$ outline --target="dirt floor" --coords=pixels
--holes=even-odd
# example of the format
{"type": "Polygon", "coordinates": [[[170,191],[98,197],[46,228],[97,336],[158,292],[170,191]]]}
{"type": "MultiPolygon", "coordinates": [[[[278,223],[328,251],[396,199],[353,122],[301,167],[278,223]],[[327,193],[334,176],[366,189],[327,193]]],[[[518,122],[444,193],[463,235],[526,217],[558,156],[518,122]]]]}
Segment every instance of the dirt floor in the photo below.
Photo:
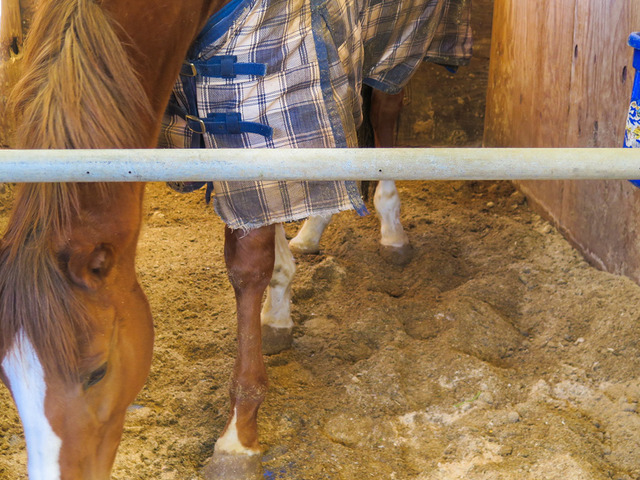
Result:
{"type": "MultiPolygon", "coordinates": [[[[629,280],[595,270],[586,263],[549,224],[528,209],[525,199],[505,182],[401,182],[405,224],[417,255],[406,268],[386,266],[377,253],[377,220],[343,213],[328,229],[320,256],[298,257],[293,310],[297,326],[293,349],[267,359],[271,388],[261,413],[260,426],[267,477],[303,480],[381,478],[438,480],[471,479],[635,479],[640,477],[640,381],[637,377],[640,360],[639,287],[629,280]]],[[[157,333],[155,357],[149,381],[130,412],[113,479],[196,479],[227,417],[227,386],[234,355],[235,329],[233,299],[222,265],[222,226],[210,213],[199,194],[179,195],[158,184],[149,185],[147,221],[140,247],[140,276],[154,311],[157,333]]],[[[5,389],[1,389],[0,478],[26,479],[24,443],[17,416],[5,389]]]]}
{"type": "MultiPolygon", "coordinates": [[[[416,255],[406,268],[387,266],[378,254],[378,224],[374,215],[360,219],[349,212],[336,217],[324,236],[321,255],[297,257],[298,272],[294,284],[293,313],[296,325],[293,349],[267,358],[270,388],[259,422],[266,478],[300,480],[380,478],[434,480],[640,479],[640,380],[637,374],[640,367],[640,287],[627,279],[594,270],[550,225],[529,209],[525,198],[506,182],[400,182],[404,221],[416,255]]],[[[235,352],[234,301],[222,261],[222,224],[205,204],[202,193],[177,194],[160,184],[148,185],[146,220],[139,250],[139,272],[156,320],[155,356],[149,380],[129,412],[113,479],[200,480],[200,471],[224,425],[228,407],[227,387],[235,352]]],[[[426,66],[415,80],[399,137],[402,145],[480,145],[491,11],[476,1],[477,55],[471,68],[454,75],[426,66]]],[[[5,388],[0,389],[0,479],[26,479],[25,446],[19,420],[5,388]]],[[[0,227],[5,224],[12,188],[6,186],[0,206],[0,227]]],[[[299,226],[290,224],[286,229],[292,234],[299,226]]]]}

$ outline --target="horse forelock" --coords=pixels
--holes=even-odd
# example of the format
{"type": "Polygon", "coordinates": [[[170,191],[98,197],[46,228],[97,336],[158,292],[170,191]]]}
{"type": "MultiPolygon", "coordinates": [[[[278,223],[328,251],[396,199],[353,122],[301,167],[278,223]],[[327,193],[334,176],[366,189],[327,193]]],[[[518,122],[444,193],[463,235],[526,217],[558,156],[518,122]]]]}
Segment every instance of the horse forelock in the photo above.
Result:
{"type": "Polygon", "coordinates": [[[147,95],[129,59],[121,37],[126,37],[100,5],[92,0],[40,0],[26,43],[22,77],[12,92],[10,103],[17,122],[15,145],[19,148],[132,148],[148,147],[150,139],[145,134],[155,122],[147,95]]]}
{"type": "Polygon", "coordinates": [[[47,374],[55,373],[69,380],[77,378],[79,359],[83,344],[90,332],[89,316],[83,303],[68,278],[64,263],[59,257],[59,253],[69,238],[73,219],[81,215],[79,208],[79,184],[25,184],[18,193],[14,210],[0,248],[0,353],[5,354],[10,348],[16,336],[22,332],[31,341],[47,374]]]}

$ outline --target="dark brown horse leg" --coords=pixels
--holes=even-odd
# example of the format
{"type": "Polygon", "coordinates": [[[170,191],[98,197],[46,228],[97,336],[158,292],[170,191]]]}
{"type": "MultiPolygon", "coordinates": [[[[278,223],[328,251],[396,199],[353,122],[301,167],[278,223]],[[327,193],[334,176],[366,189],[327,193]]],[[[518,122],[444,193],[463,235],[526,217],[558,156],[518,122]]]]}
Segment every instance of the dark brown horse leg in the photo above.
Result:
{"type": "Polygon", "coordinates": [[[267,376],[261,349],[261,331],[260,312],[262,298],[272,276],[274,261],[274,237],[275,227],[272,225],[256,229],[246,234],[242,231],[226,229],[225,244],[225,258],[229,278],[235,292],[236,298],[238,325],[238,350],[230,388],[231,406],[230,417],[223,433],[216,443],[213,459],[204,471],[206,479],[236,479],[251,480],[259,477],[261,469],[261,452],[258,440],[257,425],[258,410],[266,394],[267,388],[267,376]]]}
{"type": "Polygon", "coordinates": [[[378,148],[391,148],[395,146],[395,142],[397,123],[402,108],[404,97],[404,91],[394,94],[388,94],[373,88],[371,102],[370,121],[374,130],[375,140],[375,146],[378,148]]]}
{"type": "MultiPolygon", "coordinates": [[[[378,183],[374,197],[374,205],[381,224],[381,256],[387,261],[394,264],[403,265],[409,262],[412,257],[412,248],[400,220],[400,199],[394,181],[384,180],[378,183]]],[[[375,143],[376,148],[391,148],[395,146],[395,141],[397,122],[402,106],[404,95],[402,91],[397,94],[387,94],[374,89],[372,94],[371,105],[370,121],[374,131],[375,143]]]]}

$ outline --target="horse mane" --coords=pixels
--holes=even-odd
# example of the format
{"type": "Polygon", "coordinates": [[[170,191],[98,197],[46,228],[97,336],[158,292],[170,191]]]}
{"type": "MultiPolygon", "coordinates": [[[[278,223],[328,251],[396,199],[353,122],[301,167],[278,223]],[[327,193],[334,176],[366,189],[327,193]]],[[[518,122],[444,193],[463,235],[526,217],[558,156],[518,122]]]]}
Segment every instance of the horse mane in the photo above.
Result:
{"type": "Polygon", "coordinates": [[[130,62],[114,24],[100,5],[93,0],[41,0],[26,41],[23,75],[12,92],[10,102],[18,120],[16,148],[141,148],[140,131],[144,131],[152,119],[151,108],[145,91],[130,62]]]}
{"type": "MultiPolygon", "coordinates": [[[[24,149],[81,148],[133,148],[147,146],[140,133],[153,119],[147,95],[129,60],[115,23],[95,0],[40,0],[26,43],[23,75],[11,94],[10,104],[17,122],[15,147],[24,149]]],[[[78,358],[90,324],[88,314],[68,278],[63,262],[57,255],[70,237],[72,223],[82,217],[81,197],[87,184],[25,184],[18,193],[7,231],[0,245],[0,354],[6,352],[19,332],[23,331],[34,346],[46,371],[54,369],[69,379],[78,375],[78,358]]],[[[114,184],[92,184],[96,203],[117,194],[118,186],[114,184]]]]}

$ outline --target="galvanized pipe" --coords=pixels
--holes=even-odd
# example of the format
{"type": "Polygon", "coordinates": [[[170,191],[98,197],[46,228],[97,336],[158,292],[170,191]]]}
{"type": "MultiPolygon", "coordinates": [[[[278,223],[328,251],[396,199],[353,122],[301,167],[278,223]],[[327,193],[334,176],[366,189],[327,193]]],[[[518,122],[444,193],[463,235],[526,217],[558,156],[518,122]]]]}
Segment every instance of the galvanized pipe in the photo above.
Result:
{"type": "Polygon", "coordinates": [[[200,180],[463,180],[568,179],[640,179],[640,149],[612,149],[596,148],[574,149],[541,149],[521,148],[517,149],[469,148],[397,148],[393,149],[266,149],[76,150],[0,150],[0,182],[191,181],[200,180]]]}

